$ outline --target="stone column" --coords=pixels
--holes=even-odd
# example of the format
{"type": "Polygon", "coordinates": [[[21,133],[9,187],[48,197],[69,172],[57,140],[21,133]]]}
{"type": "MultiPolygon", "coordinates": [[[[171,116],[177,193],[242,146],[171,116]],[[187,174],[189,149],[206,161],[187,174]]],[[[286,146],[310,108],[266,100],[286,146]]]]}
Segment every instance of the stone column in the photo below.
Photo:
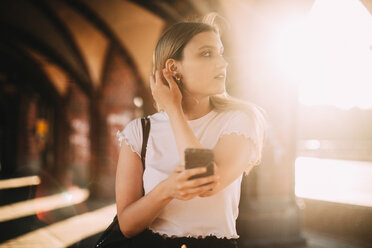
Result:
{"type": "MultiPolygon", "coordinates": [[[[294,5],[278,1],[234,1],[234,4],[224,1],[223,7],[232,27],[227,36],[226,51],[231,53],[229,64],[230,75],[229,86],[230,92],[234,95],[257,104],[266,111],[269,130],[261,164],[252,170],[250,174],[244,180],[241,197],[240,212],[237,224],[238,232],[241,237],[240,242],[240,247],[300,247],[306,244],[305,239],[301,237],[300,211],[297,205],[294,190],[294,169],[296,154],[296,136],[297,82],[283,76],[280,65],[286,64],[285,58],[277,58],[277,50],[282,48],[276,42],[276,35],[282,31],[283,25],[291,21],[290,17],[303,13],[311,4],[300,1],[294,5]]],[[[294,69],[289,69],[290,76],[295,73],[294,69]]]]}
{"type": "MultiPolygon", "coordinates": [[[[54,113],[54,127],[53,134],[54,138],[53,147],[54,152],[53,157],[53,164],[48,164],[46,168],[46,172],[50,175],[51,179],[50,180],[54,178],[59,186],[63,188],[70,185],[70,181],[67,174],[69,163],[68,157],[69,155],[69,137],[71,132],[71,128],[68,122],[66,114],[66,109],[65,102],[61,102],[59,105],[55,106],[54,113]]],[[[48,183],[54,183],[53,181],[48,183]]]]}
{"type": "MultiPolygon", "coordinates": [[[[104,198],[114,199],[114,189],[112,181],[106,180],[104,179],[106,178],[104,173],[109,166],[107,163],[108,159],[107,158],[107,131],[106,114],[104,109],[100,108],[101,102],[100,97],[96,96],[91,98],[90,107],[90,130],[91,152],[91,162],[90,179],[91,183],[90,188],[90,192],[91,197],[95,198],[99,198],[106,199],[104,198]]],[[[114,178],[113,172],[111,177],[114,178]]]]}
{"type": "Polygon", "coordinates": [[[17,137],[13,137],[18,139],[18,151],[17,174],[26,176],[38,174],[40,171],[40,159],[37,147],[36,136],[35,131],[38,112],[37,105],[37,96],[30,92],[21,94],[20,95],[19,111],[18,124],[18,132],[17,137]]]}
{"type": "Polygon", "coordinates": [[[116,167],[120,149],[118,140],[116,136],[117,131],[122,130],[127,123],[136,117],[136,108],[133,99],[137,96],[139,87],[141,89],[141,83],[138,78],[133,67],[129,62],[128,56],[117,46],[113,46],[109,53],[105,72],[100,86],[91,101],[91,147],[92,169],[91,173],[92,177],[91,192],[92,197],[110,200],[115,199],[115,181],[116,167]]]}
{"type": "Polygon", "coordinates": [[[89,128],[90,111],[88,98],[75,83],[71,83],[69,89],[66,101],[66,113],[68,122],[70,127],[69,144],[68,165],[67,172],[70,177],[69,179],[71,184],[77,185],[81,187],[87,187],[89,184],[89,167],[90,151],[89,128]]]}
{"type": "Polygon", "coordinates": [[[240,214],[238,222],[238,230],[241,237],[241,247],[289,247],[305,245],[305,241],[301,236],[300,212],[295,200],[294,189],[294,169],[296,150],[295,142],[296,140],[296,116],[297,96],[295,90],[291,87],[276,81],[276,86],[271,85],[271,89],[267,93],[266,103],[260,104],[265,106],[268,116],[269,129],[268,138],[264,150],[262,163],[254,169],[250,175],[245,178],[242,190],[240,209],[240,214]]]}

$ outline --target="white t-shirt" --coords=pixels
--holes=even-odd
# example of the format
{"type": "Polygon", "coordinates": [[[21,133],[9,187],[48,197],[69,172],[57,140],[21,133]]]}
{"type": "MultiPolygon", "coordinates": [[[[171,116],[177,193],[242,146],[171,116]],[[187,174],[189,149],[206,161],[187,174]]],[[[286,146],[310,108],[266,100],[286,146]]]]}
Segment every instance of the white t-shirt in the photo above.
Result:
{"type": "MultiPolygon", "coordinates": [[[[221,238],[238,238],[236,230],[236,220],[238,216],[238,208],[240,197],[240,189],[242,177],[241,176],[223,190],[216,194],[209,197],[199,197],[186,201],[174,199],[164,208],[160,214],[149,227],[149,229],[162,235],[182,237],[204,237],[212,235],[221,238]]],[[[175,140],[170,123],[169,118],[165,112],[160,112],[150,116],[151,126],[148,142],[143,178],[145,194],[149,193],[154,187],[167,178],[170,173],[174,170],[176,166],[184,164],[180,159],[175,140]]],[[[237,111],[218,112],[212,111],[199,119],[188,121],[189,126],[199,140],[203,147],[213,149],[222,136],[234,133],[251,139],[255,142],[250,128],[252,124],[249,118],[244,112],[236,110],[237,111]]],[[[136,119],[127,124],[124,130],[118,133],[120,143],[124,140],[131,148],[133,152],[136,152],[140,157],[142,144],[142,129],[140,119],[136,119]]]]}

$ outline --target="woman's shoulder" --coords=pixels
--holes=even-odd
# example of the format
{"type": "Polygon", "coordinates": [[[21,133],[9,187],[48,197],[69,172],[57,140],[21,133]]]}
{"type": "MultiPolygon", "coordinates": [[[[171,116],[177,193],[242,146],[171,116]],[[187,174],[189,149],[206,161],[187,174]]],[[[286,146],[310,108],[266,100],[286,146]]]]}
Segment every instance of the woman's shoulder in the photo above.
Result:
{"type": "Polygon", "coordinates": [[[168,117],[166,113],[162,111],[158,112],[157,112],[153,114],[147,116],[150,120],[152,122],[156,122],[161,121],[168,120],[168,117]]]}
{"type": "Polygon", "coordinates": [[[222,136],[227,134],[236,133],[240,135],[242,134],[247,137],[248,137],[252,136],[251,131],[254,126],[254,124],[248,113],[242,110],[226,110],[228,111],[223,111],[218,114],[217,119],[218,122],[220,127],[220,135],[222,136]]]}
{"type": "MultiPolygon", "coordinates": [[[[146,118],[144,117],[139,117],[134,119],[133,119],[126,124],[124,129],[134,129],[141,128],[141,119],[146,118]]],[[[164,113],[162,112],[159,112],[152,114],[145,117],[147,118],[152,122],[160,121],[165,119],[164,113]]]]}
{"type": "Polygon", "coordinates": [[[217,118],[220,120],[218,121],[231,122],[242,120],[248,121],[249,119],[249,115],[245,111],[236,109],[238,110],[227,110],[219,112],[218,111],[217,118]]]}

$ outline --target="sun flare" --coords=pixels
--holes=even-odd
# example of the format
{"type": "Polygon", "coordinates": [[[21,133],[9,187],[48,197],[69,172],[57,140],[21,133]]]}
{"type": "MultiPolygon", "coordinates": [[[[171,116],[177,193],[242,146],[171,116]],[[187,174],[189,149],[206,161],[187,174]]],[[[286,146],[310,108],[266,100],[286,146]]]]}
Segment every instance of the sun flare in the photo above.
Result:
{"type": "Polygon", "coordinates": [[[302,19],[290,20],[279,27],[273,40],[273,61],[276,69],[286,78],[291,81],[299,82],[299,103],[306,105],[334,105],[343,109],[348,109],[354,107],[365,108],[372,108],[372,100],[370,96],[372,91],[372,17],[360,1],[354,0],[317,0],[306,18],[302,19]]]}

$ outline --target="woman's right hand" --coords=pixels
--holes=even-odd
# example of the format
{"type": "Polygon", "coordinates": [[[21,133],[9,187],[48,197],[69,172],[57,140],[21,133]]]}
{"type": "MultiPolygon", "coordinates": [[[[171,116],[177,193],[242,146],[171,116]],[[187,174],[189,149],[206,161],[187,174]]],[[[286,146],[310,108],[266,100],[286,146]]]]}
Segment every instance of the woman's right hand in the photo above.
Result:
{"type": "Polygon", "coordinates": [[[169,176],[169,177],[161,183],[165,186],[167,197],[174,199],[185,200],[189,200],[197,196],[202,194],[213,190],[219,183],[219,176],[215,175],[189,180],[190,177],[206,172],[206,168],[204,167],[189,169],[185,170],[184,166],[178,166],[169,176]]]}
{"type": "Polygon", "coordinates": [[[175,109],[181,110],[182,108],[181,104],[182,100],[182,95],[180,90],[177,84],[174,80],[172,76],[171,72],[167,71],[167,69],[163,69],[161,70],[157,70],[154,75],[150,76],[150,86],[153,97],[155,101],[159,108],[165,111],[169,114],[175,109]]]}

